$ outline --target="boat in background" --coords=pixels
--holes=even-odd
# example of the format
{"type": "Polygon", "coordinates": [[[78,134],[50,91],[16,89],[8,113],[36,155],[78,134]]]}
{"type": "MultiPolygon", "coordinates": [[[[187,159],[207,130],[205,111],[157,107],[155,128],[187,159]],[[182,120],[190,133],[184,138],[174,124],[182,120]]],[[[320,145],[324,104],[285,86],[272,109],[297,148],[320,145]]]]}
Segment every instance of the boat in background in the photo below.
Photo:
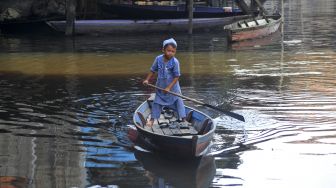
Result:
{"type": "Polygon", "coordinates": [[[281,23],[281,16],[279,13],[278,15],[266,16],[264,17],[250,18],[235,22],[231,24],[224,26],[224,30],[227,34],[228,38],[228,40],[232,42],[245,40],[250,39],[263,37],[271,34],[277,31],[281,23]]]}
{"type": "MultiPolygon", "coordinates": [[[[129,20],[123,19],[125,20],[75,20],[75,34],[90,34],[94,35],[103,34],[120,34],[133,33],[140,34],[138,33],[159,32],[184,32],[188,30],[189,19],[170,19],[148,20],[129,20]]],[[[241,16],[237,16],[217,18],[197,18],[193,19],[193,27],[194,31],[206,31],[210,29],[222,30],[222,25],[229,24],[237,20],[240,20],[246,18],[246,14],[241,16]]],[[[46,22],[52,29],[58,32],[65,33],[66,23],[65,19],[60,21],[50,21],[46,22]]]]}
{"type": "MultiPolygon", "coordinates": [[[[114,17],[114,19],[173,19],[188,18],[188,12],[185,4],[173,4],[169,5],[163,4],[153,4],[153,2],[146,2],[152,4],[140,4],[135,2],[134,4],[119,4],[108,1],[99,1],[98,5],[103,15],[108,18],[114,17]]],[[[245,14],[238,8],[226,7],[213,7],[206,5],[202,5],[194,4],[193,18],[216,18],[236,16],[245,14]]]]}

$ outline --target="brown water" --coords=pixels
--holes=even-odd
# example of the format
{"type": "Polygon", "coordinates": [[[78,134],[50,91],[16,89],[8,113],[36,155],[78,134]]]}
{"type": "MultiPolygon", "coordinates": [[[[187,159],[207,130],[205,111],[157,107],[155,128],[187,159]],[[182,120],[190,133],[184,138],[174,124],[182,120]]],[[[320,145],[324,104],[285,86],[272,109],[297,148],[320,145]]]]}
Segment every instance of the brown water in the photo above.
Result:
{"type": "Polygon", "coordinates": [[[0,187],[11,184],[17,187],[76,187],[117,185],[121,187],[161,187],[165,185],[173,187],[230,187],[234,186],[249,187],[334,187],[336,172],[336,42],[336,3],[331,0],[319,1],[297,0],[285,2],[284,36],[279,32],[269,37],[252,41],[229,45],[222,33],[199,33],[190,38],[182,34],[174,35],[178,42],[178,55],[182,71],[181,84],[184,95],[204,100],[208,103],[232,110],[244,116],[247,122],[243,123],[209,109],[196,107],[216,118],[218,124],[211,151],[216,153],[216,157],[207,157],[198,163],[187,163],[173,162],[155,158],[148,154],[133,150],[125,132],[125,126],[132,123],[132,115],[135,109],[148,95],[151,91],[140,84],[153,60],[160,52],[160,42],[169,35],[157,34],[146,36],[108,36],[103,37],[81,36],[74,40],[58,36],[31,34],[26,36],[8,35],[0,37],[0,187]],[[224,150],[234,145],[234,140],[243,137],[245,131],[250,148],[235,150],[224,150]]]}

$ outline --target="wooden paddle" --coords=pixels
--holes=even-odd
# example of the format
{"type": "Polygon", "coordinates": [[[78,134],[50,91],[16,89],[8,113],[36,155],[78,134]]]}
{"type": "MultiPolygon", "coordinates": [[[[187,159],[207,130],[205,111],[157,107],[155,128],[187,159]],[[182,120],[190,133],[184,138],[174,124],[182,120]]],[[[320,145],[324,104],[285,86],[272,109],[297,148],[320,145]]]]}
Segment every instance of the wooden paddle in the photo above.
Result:
{"type": "MultiPolygon", "coordinates": [[[[243,116],[229,111],[225,110],[209,104],[205,103],[201,101],[184,96],[180,94],[169,91],[165,91],[168,93],[179,97],[187,100],[198,104],[203,106],[211,108],[221,112],[225,114],[241,121],[245,122],[245,120],[243,116]]],[[[164,89],[151,84],[147,84],[148,86],[164,91],[166,90],[164,89]]]]}

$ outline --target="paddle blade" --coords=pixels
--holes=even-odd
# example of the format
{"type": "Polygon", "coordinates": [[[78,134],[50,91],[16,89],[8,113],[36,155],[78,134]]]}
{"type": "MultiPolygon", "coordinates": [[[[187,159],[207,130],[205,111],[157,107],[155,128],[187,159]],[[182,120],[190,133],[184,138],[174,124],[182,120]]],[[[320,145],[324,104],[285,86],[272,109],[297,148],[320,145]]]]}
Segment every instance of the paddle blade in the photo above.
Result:
{"type": "Polygon", "coordinates": [[[242,115],[232,112],[216,107],[208,104],[204,104],[204,106],[214,109],[223,113],[231,117],[239,120],[245,122],[245,119],[242,115]]]}

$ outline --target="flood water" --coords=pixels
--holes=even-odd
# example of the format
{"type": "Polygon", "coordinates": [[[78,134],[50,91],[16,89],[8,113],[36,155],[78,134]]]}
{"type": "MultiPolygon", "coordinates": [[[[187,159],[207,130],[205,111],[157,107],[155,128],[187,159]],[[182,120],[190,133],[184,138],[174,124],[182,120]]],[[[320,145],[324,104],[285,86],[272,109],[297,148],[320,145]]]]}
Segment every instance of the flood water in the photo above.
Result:
{"type": "Polygon", "coordinates": [[[117,185],[121,187],[279,187],[333,188],[336,184],[336,33],[336,2],[332,0],[319,1],[296,0],[285,2],[283,36],[279,32],[266,38],[229,45],[221,32],[196,33],[191,39],[183,34],[173,35],[178,43],[177,57],[180,61],[182,74],[180,80],[183,94],[243,115],[247,122],[240,122],[210,109],[196,106],[200,110],[207,113],[217,120],[217,128],[211,151],[217,154],[213,157],[205,157],[198,164],[164,160],[133,149],[126,132],[126,125],[132,124],[132,114],[153,90],[143,87],[141,83],[156,55],[160,54],[161,41],[170,35],[160,34],[133,36],[78,36],[74,40],[51,34],[8,35],[0,36],[0,186],[27,187],[77,187],[117,185]],[[224,150],[235,145],[235,140],[245,137],[249,147],[232,150],[224,150]]]}

